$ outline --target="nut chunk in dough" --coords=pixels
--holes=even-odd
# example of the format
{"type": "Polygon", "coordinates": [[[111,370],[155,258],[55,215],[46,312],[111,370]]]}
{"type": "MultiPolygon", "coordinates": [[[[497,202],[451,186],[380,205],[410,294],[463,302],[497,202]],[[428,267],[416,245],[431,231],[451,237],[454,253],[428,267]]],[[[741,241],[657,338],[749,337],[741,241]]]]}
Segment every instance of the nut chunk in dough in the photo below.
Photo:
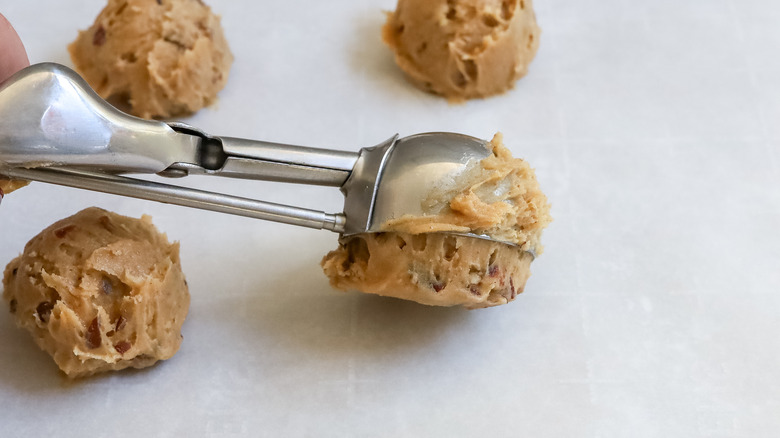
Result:
{"type": "Polygon", "coordinates": [[[127,100],[131,107],[131,113],[144,118],[173,116],[195,112],[214,101],[218,92],[225,86],[233,59],[218,18],[201,0],[110,0],[90,28],[80,32],[78,37],[68,48],[77,70],[103,98],[113,97],[127,100]]]}
{"type": "Polygon", "coordinates": [[[387,22],[383,28],[383,40],[394,50],[396,61],[412,83],[424,90],[439,94],[452,100],[459,100],[483,97],[501,93],[513,87],[516,80],[525,76],[539,46],[540,29],[537,25],[531,0],[399,0],[395,12],[389,14],[387,22]]]}
{"type": "Polygon", "coordinates": [[[429,305],[450,306],[461,305],[468,308],[488,307],[508,303],[523,291],[530,274],[530,264],[536,254],[541,254],[543,248],[540,242],[542,231],[551,221],[547,199],[540,189],[533,171],[525,161],[513,158],[503,145],[501,135],[497,134],[491,142],[492,154],[468,167],[457,177],[433,189],[423,206],[424,214],[420,216],[405,215],[382,224],[385,232],[342,237],[338,248],[324,257],[321,264],[333,287],[344,290],[357,290],[369,293],[406,299],[429,305]],[[489,236],[492,240],[445,233],[471,233],[489,236]]]}
{"type": "Polygon", "coordinates": [[[172,244],[152,224],[148,215],[136,220],[93,207],[53,224],[27,243],[23,253],[6,267],[3,280],[4,289],[3,296],[19,326],[29,331],[38,345],[52,356],[60,369],[70,377],[84,376],[105,371],[147,367],[159,360],[171,358],[178,350],[182,339],[180,331],[188,311],[190,298],[186,281],[181,269],[178,244],[172,244]]]}

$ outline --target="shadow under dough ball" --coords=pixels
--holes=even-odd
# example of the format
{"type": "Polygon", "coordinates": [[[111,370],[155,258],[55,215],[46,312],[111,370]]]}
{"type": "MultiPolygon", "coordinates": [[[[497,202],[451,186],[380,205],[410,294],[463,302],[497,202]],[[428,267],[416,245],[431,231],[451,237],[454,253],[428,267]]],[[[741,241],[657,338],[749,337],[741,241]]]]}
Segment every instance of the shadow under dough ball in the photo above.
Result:
{"type": "Polygon", "coordinates": [[[531,0],[399,0],[395,11],[389,14],[383,29],[383,40],[394,50],[396,62],[410,81],[421,89],[441,95],[455,101],[473,98],[479,98],[502,93],[513,87],[516,80],[525,76],[539,46],[540,29],[537,25],[531,0]]]}

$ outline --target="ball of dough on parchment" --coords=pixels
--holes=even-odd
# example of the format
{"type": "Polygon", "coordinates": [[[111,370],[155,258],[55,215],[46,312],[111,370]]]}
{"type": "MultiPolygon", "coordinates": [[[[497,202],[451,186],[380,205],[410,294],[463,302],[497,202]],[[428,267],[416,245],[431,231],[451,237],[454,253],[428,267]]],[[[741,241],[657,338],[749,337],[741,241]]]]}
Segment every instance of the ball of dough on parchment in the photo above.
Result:
{"type": "Polygon", "coordinates": [[[484,97],[504,92],[513,87],[515,81],[526,74],[539,46],[540,29],[537,25],[531,0],[399,0],[395,12],[391,13],[383,29],[383,40],[394,50],[396,61],[411,82],[420,88],[443,96],[455,101],[484,97]]]}
{"type": "Polygon", "coordinates": [[[145,118],[163,118],[195,112],[214,101],[218,92],[225,86],[233,59],[218,18],[201,0],[110,0],[90,28],[80,32],[78,37],[68,48],[76,69],[98,93],[101,97],[127,99],[133,115],[145,118]]]}
{"type": "Polygon", "coordinates": [[[22,254],[9,263],[4,272],[3,295],[18,326],[29,331],[38,345],[53,357],[60,369],[70,377],[85,376],[104,371],[147,367],[160,360],[171,358],[178,350],[182,339],[180,331],[188,311],[190,296],[180,262],[178,244],[172,244],[152,224],[148,215],[136,220],[93,207],[55,223],[28,242],[22,254]]]}

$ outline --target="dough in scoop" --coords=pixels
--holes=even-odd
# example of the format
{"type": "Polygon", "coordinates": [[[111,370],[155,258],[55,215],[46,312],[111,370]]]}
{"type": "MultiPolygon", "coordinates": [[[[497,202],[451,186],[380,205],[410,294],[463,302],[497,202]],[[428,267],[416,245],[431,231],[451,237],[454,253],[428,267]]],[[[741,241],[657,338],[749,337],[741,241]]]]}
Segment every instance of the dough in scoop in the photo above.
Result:
{"type": "Polygon", "coordinates": [[[352,236],[341,238],[339,247],[323,259],[322,266],[333,287],[344,290],[357,290],[368,293],[404,299],[428,305],[447,306],[461,305],[468,308],[488,307],[508,303],[521,293],[530,274],[530,264],[534,257],[515,246],[475,238],[437,233],[410,234],[404,233],[388,232],[352,236]]]}

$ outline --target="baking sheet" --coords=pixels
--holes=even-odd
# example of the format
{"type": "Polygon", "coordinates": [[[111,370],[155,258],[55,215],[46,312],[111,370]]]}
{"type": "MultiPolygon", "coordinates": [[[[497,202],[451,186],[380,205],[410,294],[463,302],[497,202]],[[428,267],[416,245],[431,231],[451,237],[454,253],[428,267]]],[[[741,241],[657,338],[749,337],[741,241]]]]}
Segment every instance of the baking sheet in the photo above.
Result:
{"type": "MultiPolygon", "coordinates": [[[[780,342],[776,339],[780,323],[780,123],[780,3],[767,0],[608,1],[538,0],[534,4],[543,31],[540,51],[527,76],[507,95],[453,106],[406,84],[379,36],[384,11],[394,7],[394,1],[262,2],[208,1],[220,15],[236,59],[228,85],[215,105],[184,121],[216,134],[351,150],[380,142],[391,135],[443,130],[489,138],[500,129],[513,153],[530,161],[553,205],[554,222],[544,234],[545,253],[535,261],[526,292],[510,305],[476,311],[427,307],[403,301],[333,291],[318,267],[319,258],[336,245],[335,234],[35,183],[4,199],[0,209],[0,262],[7,263],[40,229],[91,204],[136,217],[148,213],[171,238],[179,241],[193,299],[181,350],[173,359],[152,368],[69,382],[4,312],[0,312],[0,419],[2,436],[369,436],[700,437],[775,436],[780,426],[780,342]]],[[[18,29],[33,62],[53,61],[71,65],[64,46],[92,22],[103,1],[0,1],[0,9],[18,29]]],[[[192,177],[193,186],[332,211],[342,208],[338,190],[192,177]]]]}

